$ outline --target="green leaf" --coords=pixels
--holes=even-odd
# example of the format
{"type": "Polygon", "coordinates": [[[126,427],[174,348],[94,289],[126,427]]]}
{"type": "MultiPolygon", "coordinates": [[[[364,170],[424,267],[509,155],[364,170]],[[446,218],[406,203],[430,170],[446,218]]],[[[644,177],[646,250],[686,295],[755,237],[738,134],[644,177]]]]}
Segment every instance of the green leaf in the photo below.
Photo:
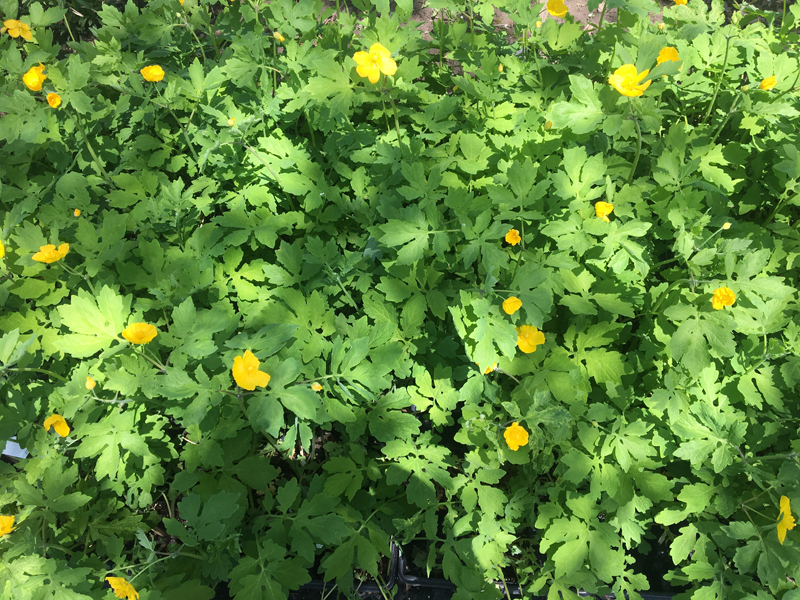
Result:
{"type": "Polygon", "coordinates": [[[115,340],[120,340],[119,336],[124,327],[130,311],[131,296],[123,297],[107,286],[103,286],[96,298],[82,288],[72,297],[69,305],[62,305],[57,308],[63,324],[73,332],[61,337],[56,343],[57,348],[76,358],[85,358],[111,346],[115,340]]]}

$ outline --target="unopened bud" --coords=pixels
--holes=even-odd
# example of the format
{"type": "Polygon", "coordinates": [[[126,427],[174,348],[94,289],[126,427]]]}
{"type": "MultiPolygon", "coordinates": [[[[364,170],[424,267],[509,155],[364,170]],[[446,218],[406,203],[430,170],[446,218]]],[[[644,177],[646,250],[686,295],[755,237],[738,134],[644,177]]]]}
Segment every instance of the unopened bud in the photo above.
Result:
{"type": "Polygon", "coordinates": [[[553,122],[551,121],[547,121],[544,125],[544,129],[547,130],[551,129],[553,122]]]}
{"type": "Polygon", "coordinates": [[[227,123],[229,127],[233,127],[235,123],[235,119],[233,118],[229,118],[227,122],[227,123]]]}
{"type": "Polygon", "coordinates": [[[499,72],[502,73],[504,68],[502,63],[500,63],[498,69],[499,72]]]}
{"type": "Polygon", "coordinates": [[[729,222],[725,222],[722,227],[723,230],[727,230],[730,229],[732,224],[729,222]]]}
{"type": "Polygon", "coordinates": [[[535,26],[537,27],[535,28],[541,28],[542,24],[542,21],[537,21],[535,26]]]}
{"type": "Polygon", "coordinates": [[[665,27],[664,23],[660,23],[658,26],[659,31],[663,31],[665,27]]]}

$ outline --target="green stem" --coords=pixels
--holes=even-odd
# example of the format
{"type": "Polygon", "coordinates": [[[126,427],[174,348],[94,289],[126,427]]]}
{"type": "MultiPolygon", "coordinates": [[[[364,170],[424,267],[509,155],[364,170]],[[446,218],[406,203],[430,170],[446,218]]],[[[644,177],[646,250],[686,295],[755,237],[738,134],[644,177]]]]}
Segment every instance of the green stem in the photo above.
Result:
{"type": "Polygon", "coordinates": [[[87,284],[92,294],[96,296],[94,288],[87,275],[82,275],[75,270],[69,267],[63,262],[57,263],[64,269],[69,272],[83,279],[87,284]]]}
{"type": "Polygon", "coordinates": [[[635,124],[638,136],[638,140],[637,149],[634,161],[631,168],[627,181],[628,184],[630,184],[633,178],[640,157],[642,145],[642,136],[640,127],[638,123],[633,105],[631,100],[629,97],[629,103],[631,111],[632,116],[635,124]]]}
{"type": "Polygon", "coordinates": [[[4,372],[10,371],[19,372],[34,372],[48,375],[66,383],[68,380],[57,374],[51,371],[43,369],[33,368],[24,368],[18,367],[16,368],[8,368],[4,369],[4,372]]]}
{"type": "Polygon", "coordinates": [[[608,71],[610,75],[613,68],[613,61],[615,57],[616,53],[617,41],[616,43],[616,39],[614,45],[612,52],[611,58],[609,62],[608,71]]]}
{"type": "Polygon", "coordinates": [[[602,28],[603,23],[606,10],[607,6],[607,0],[603,2],[603,6],[598,24],[596,33],[599,33],[602,28]]]}
{"type": "Polygon", "coordinates": [[[195,164],[199,166],[200,159],[192,145],[188,135],[187,129],[174,113],[166,100],[163,96],[160,89],[158,89],[159,96],[161,97],[164,102],[164,106],[169,112],[179,125],[183,134],[185,140],[188,148],[190,151],[195,161],[195,164]]]}
{"type": "Polygon", "coordinates": [[[221,58],[221,52],[211,26],[211,20],[210,15],[207,9],[204,12],[205,18],[206,16],[205,22],[212,44],[214,47],[218,59],[221,58]]]}
{"type": "Polygon", "coordinates": [[[726,43],[724,59],[722,69],[718,78],[712,98],[701,124],[704,124],[709,118],[716,100],[727,66],[731,36],[726,36],[726,43]]]}
{"type": "MultiPolygon", "coordinates": [[[[404,155],[400,129],[398,115],[395,103],[393,98],[389,89],[385,89],[384,91],[389,98],[391,104],[393,109],[394,119],[397,137],[398,145],[401,153],[401,157],[405,158],[404,155]]],[[[385,74],[384,76],[384,85],[385,83],[385,74]]]]}
{"type": "Polygon", "coordinates": [[[540,85],[542,89],[544,88],[542,75],[540,65],[538,59],[538,48],[536,42],[535,43],[531,37],[532,48],[533,46],[532,55],[533,55],[538,74],[540,85]]]}
{"type": "Polygon", "coordinates": [[[728,113],[720,125],[713,137],[712,136],[711,144],[713,144],[732,115],[736,112],[736,108],[739,102],[743,96],[744,92],[740,92],[734,101],[728,113]]]}
{"type": "Polygon", "coordinates": [[[113,185],[113,183],[110,178],[95,152],[87,134],[80,114],[76,111],[74,111],[76,118],[76,122],[85,142],[87,148],[100,173],[107,182],[113,185]]]}
{"type": "Polygon", "coordinates": [[[797,84],[798,78],[800,78],[800,70],[799,68],[796,77],[792,85],[788,88],[782,92],[778,94],[770,100],[770,103],[773,103],[791,91],[793,91],[796,84],[797,84]]]}

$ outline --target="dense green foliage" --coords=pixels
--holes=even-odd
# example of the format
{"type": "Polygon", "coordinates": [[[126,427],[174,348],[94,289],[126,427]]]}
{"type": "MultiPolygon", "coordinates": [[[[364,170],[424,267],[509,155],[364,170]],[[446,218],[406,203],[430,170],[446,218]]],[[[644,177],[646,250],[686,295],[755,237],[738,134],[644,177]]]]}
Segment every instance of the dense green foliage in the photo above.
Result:
{"type": "Polygon", "coordinates": [[[15,517],[14,530],[0,539],[0,599],[111,599],[105,576],[126,577],[144,600],[208,600],[216,583],[230,579],[235,600],[279,599],[313,577],[334,581],[345,591],[366,577],[381,579],[391,541],[429,540],[428,569],[440,564],[462,600],[501,597],[491,580],[514,579],[528,592],[573,599],[577,588],[637,597],[649,584],[634,556],[668,548],[672,583],[695,599],[800,599],[800,529],[778,538],[781,496],[800,506],[800,313],[798,309],[800,134],[797,3],[779,15],[753,12],[724,25],[721,5],[693,1],[664,9],[661,29],[649,17],[662,11],[652,0],[615,0],[619,21],[586,30],[569,16],[537,26],[543,6],[520,0],[495,0],[515,23],[513,32],[496,30],[492,3],[428,0],[438,14],[430,40],[408,23],[412,1],[356,0],[357,13],[323,7],[321,1],[153,0],[144,7],[103,5],[96,29],[61,48],[52,30],[74,20],[63,8],[1,1],[2,19],[22,19],[32,30],[32,41],[0,35],[0,205],[4,254],[0,287],[0,445],[13,436],[32,456],[13,465],[0,462],[0,514],[15,517]],[[357,74],[353,54],[379,42],[391,52],[398,71],[374,84],[357,74]],[[232,378],[233,360],[251,350],[270,384],[246,392],[232,378]],[[625,63],[653,80],[640,97],[623,97],[607,80],[625,63]],[[516,326],[540,329],[547,340],[532,353],[519,350],[516,326]],[[120,333],[138,321],[158,328],[148,344],[131,344],[120,333]],[[32,258],[45,244],[70,244],[66,256],[47,265],[32,258]],[[512,451],[503,435],[514,422],[530,433],[528,443],[512,451]],[[39,92],[23,84],[23,75],[41,62],[46,78],[39,92]],[[55,413],[71,428],[66,438],[42,425],[55,413]],[[151,64],[163,67],[164,80],[148,83],[140,71],[151,64]],[[733,291],[733,305],[711,307],[718,287],[733,291]],[[664,47],[676,48],[680,61],[655,62],[664,47]],[[500,306],[512,295],[522,307],[511,316],[500,306]],[[597,217],[599,200],[614,205],[606,220],[597,217]],[[504,240],[511,228],[520,232],[519,245],[504,240]],[[51,109],[46,94],[59,94],[62,104],[51,109]]]}

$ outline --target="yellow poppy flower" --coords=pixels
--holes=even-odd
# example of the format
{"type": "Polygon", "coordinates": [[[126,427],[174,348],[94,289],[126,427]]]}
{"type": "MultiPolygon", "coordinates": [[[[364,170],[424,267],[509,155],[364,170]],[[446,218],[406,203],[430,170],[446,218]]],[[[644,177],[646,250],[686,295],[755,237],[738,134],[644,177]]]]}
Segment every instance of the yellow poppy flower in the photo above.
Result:
{"type": "Polygon", "coordinates": [[[603,219],[606,222],[610,222],[608,216],[613,210],[613,204],[606,202],[602,201],[598,201],[595,205],[596,216],[603,219]]]}
{"type": "Polygon", "coordinates": [[[548,0],[546,7],[549,14],[555,17],[564,18],[569,11],[567,7],[562,0],[548,0]]]}
{"type": "Polygon", "coordinates": [[[272,376],[259,370],[260,361],[257,358],[250,350],[246,350],[243,356],[238,356],[234,358],[234,364],[232,368],[232,374],[238,386],[246,390],[252,391],[257,387],[267,387],[272,376]]]}
{"type": "Polygon", "coordinates": [[[520,243],[521,238],[518,230],[512,228],[508,232],[505,237],[506,242],[512,245],[516,245],[520,243]]]}
{"type": "Polygon", "coordinates": [[[657,58],[657,65],[661,64],[668,61],[679,61],[680,59],[679,55],[677,51],[674,47],[664,47],[660,52],[657,58]]]}
{"type": "Polygon", "coordinates": [[[712,299],[712,308],[716,310],[720,310],[727,306],[732,306],[735,301],[735,295],[733,291],[726,287],[720,287],[714,291],[712,299]]]}
{"type": "Polygon", "coordinates": [[[312,390],[316,392],[322,391],[323,387],[320,383],[316,382],[313,382],[311,386],[312,390]]]}
{"type": "Polygon", "coordinates": [[[379,43],[375,43],[370,48],[368,52],[360,51],[355,53],[353,58],[357,65],[357,73],[362,77],[367,77],[371,83],[376,84],[380,77],[380,73],[391,76],[395,74],[397,67],[396,63],[391,57],[391,52],[379,43]]]}
{"type": "Polygon", "coordinates": [[[32,257],[34,261],[46,263],[50,264],[64,258],[68,252],[69,248],[69,244],[63,243],[56,249],[55,245],[51,244],[41,246],[39,252],[35,253],[32,257]]]}
{"type": "Polygon", "coordinates": [[[509,315],[513,315],[515,312],[521,308],[522,304],[521,300],[515,296],[511,296],[504,301],[502,305],[503,310],[509,315]]]}
{"type": "Polygon", "coordinates": [[[76,209],[78,208],[74,209],[73,213],[75,217],[80,217],[81,213],[80,209],[76,209]]]}
{"type": "Polygon", "coordinates": [[[48,78],[44,73],[45,67],[40,61],[39,66],[31,67],[23,76],[23,83],[32,91],[41,91],[43,82],[48,78]]]}
{"type": "Polygon", "coordinates": [[[32,34],[29,26],[25,23],[18,20],[10,19],[3,22],[4,27],[0,29],[0,33],[8,33],[13,38],[21,37],[27,41],[32,41],[32,34]]]}
{"type": "Polygon", "coordinates": [[[153,340],[157,335],[158,331],[156,327],[150,324],[139,322],[130,325],[120,333],[128,341],[133,344],[146,344],[153,340]]]}
{"type": "Polygon", "coordinates": [[[527,445],[529,438],[528,432],[521,426],[517,422],[513,422],[504,432],[504,437],[509,447],[512,451],[517,451],[519,447],[527,445]]]}
{"type": "Polygon", "coordinates": [[[678,5],[685,5],[687,4],[687,0],[674,0],[675,4],[678,5]]]}
{"type": "Polygon", "coordinates": [[[781,514],[778,518],[777,529],[779,542],[783,545],[787,531],[793,529],[795,526],[795,520],[791,513],[790,499],[786,496],[781,496],[780,501],[780,506],[781,514]]]}
{"type": "Polygon", "coordinates": [[[771,89],[777,85],[777,78],[773,75],[762,80],[759,85],[759,89],[767,91],[771,89]]]}
{"type": "Polygon", "coordinates": [[[535,327],[527,325],[523,325],[516,328],[518,335],[518,341],[517,346],[525,353],[531,353],[536,351],[538,345],[541,345],[545,343],[545,335],[535,327]]]}
{"type": "Polygon", "coordinates": [[[2,536],[12,532],[15,529],[14,526],[15,516],[8,516],[0,515],[0,536],[2,536]]]}
{"type": "Polygon", "coordinates": [[[106,581],[109,583],[117,598],[131,600],[138,600],[139,594],[134,588],[131,583],[127,581],[124,577],[105,577],[106,581]]]}
{"type": "Polygon", "coordinates": [[[48,103],[51,108],[58,108],[61,104],[61,96],[56,93],[47,93],[46,99],[48,103]]]}
{"type": "Polygon", "coordinates": [[[649,79],[643,84],[638,83],[649,74],[649,68],[641,73],[637,73],[636,67],[631,64],[625,64],[616,70],[609,78],[608,82],[621,94],[630,97],[641,96],[651,83],[649,79]]]}
{"type": "Polygon", "coordinates": [[[5,254],[5,248],[4,244],[0,241],[0,258],[3,258],[5,254]]]}
{"type": "Polygon", "coordinates": [[[276,40],[280,42],[284,42],[285,40],[284,36],[282,36],[279,32],[275,32],[274,31],[273,36],[276,40]]]}
{"type": "Polygon", "coordinates": [[[96,386],[96,382],[92,377],[88,376],[86,378],[85,386],[87,390],[93,390],[96,386]]]}
{"type": "Polygon", "coordinates": [[[158,65],[145,66],[147,67],[142,68],[140,72],[144,79],[149,82],[156,82],[161,81],[164,77],[165,73],[163,69],[158,65]]]}
{"type": "Polygon", "coordinates": [[[70,428],[63,417],[55,413],[45,420],[43,426],[49,433],[51,426],[60,437],[67,437],[70,432],[70,428]]]}

